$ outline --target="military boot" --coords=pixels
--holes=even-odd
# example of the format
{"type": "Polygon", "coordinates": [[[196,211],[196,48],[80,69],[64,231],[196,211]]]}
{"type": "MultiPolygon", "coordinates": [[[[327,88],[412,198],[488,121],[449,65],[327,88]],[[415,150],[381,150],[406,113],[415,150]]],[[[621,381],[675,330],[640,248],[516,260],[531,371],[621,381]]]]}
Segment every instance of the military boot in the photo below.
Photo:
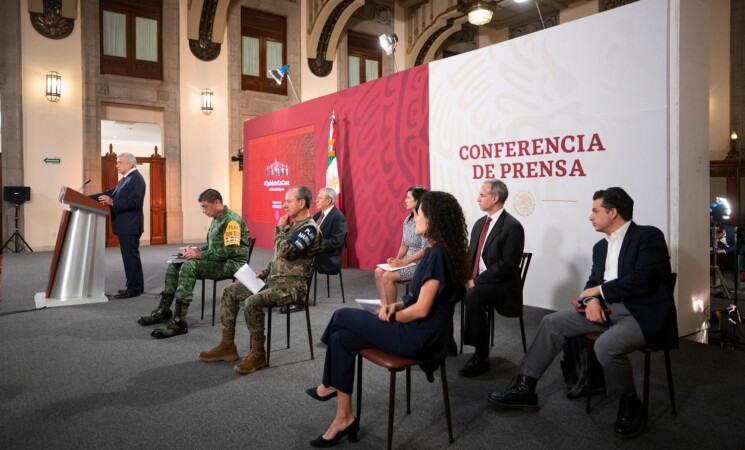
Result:
{"type": "Polygon", "coordinates": [[[188,326],[185,317],[189,307],[189,303],[184,303],[179,300],[176,300],[175,313],[164,327],[155,329],[151,332],[151,336],[157,339],[161,339],[168,338],[188,333],[188,326]]]}
{"type": "Polygon", "coordinates": [[[159,306],[148,315],[140,317],[137,323],[143,326],[149,326],[154,324],[167,322],[173,315],[170,309],[174,299],[174,294],[168,294],[164,292],[159,293],[160,299],[159,306]]]}
{"type": "Polygon", "coordinates": [[[231,361],[236,361],[239,357],[234,341],[234,332],[223,329],[220,343],[214,348],[208,351],[200,352],[199,359],[206,362],[231,361]]]}
{"type": "Polygon", "coordinates": [[[266,359],[266,355],[264,347],[265,340],[264,336],[252,336],[250,353],[239,364],[234,367],[235,371],[242,374],[249,374],[268,366],[266,359]]]}

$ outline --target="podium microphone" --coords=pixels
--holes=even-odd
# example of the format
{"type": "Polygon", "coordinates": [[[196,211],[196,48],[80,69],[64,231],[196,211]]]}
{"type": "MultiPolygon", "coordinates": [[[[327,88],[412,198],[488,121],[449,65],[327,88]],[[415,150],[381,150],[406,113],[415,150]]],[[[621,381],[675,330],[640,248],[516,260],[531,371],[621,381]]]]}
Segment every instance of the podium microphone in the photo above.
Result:
{"type": "Polygon", "coordinates": [[[79,192],[83,193],[82,192],[86,185],[90,183],[91,181],[91,179],[89,179],[78,189],[78,193],[79,192]]]}

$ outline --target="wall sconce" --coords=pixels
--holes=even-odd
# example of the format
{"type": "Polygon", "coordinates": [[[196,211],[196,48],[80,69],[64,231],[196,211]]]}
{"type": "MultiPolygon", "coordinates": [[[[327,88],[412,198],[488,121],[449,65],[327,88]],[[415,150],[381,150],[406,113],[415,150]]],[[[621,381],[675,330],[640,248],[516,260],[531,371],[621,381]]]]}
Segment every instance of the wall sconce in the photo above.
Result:
{"type": "Polygon", "coordinates": [[[468,13],[468,22],[475,26],[479,26],[484,25],[490,22],[493,16],[494,12],[494,4],[490,2],[483,2],[479,1],[474,4],[469,8],[468,13]]]}
{"type": "Polygon", "coordinates": [[[49,71],[46,75],[46,97],[50,102],[56,102],[60,100],[61,96],[61,76],[58,72],[54,71],[49,71]]]}
{"type": "Polygon", "coordinates": [[[213,92],[208,88],[206,88],[201,91],[201,109],[204,114],[207,115],[211,114],[213,110],[213,92]]]}
{"type": "Polygon", "coordinates": [[[732,131],[730,137],[730,149],[725,159],[739,159],[739,154],[737,150],[736,143],[738,136],[736,132],[737,131],[732,131]]]}

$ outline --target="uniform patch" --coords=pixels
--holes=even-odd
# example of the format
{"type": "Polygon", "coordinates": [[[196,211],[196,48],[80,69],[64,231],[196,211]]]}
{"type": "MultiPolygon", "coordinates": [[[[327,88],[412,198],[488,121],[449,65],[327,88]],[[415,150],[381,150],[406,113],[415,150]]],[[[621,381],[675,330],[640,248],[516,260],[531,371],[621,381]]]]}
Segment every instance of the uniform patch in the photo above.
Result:
{"type": "Polygon", "coordinates": [[[241,230],[239,225],[237,221],[230,221],[226,226],[223,238],[224,238],[224,246],[240,245],[241,235],[241,230]]]}

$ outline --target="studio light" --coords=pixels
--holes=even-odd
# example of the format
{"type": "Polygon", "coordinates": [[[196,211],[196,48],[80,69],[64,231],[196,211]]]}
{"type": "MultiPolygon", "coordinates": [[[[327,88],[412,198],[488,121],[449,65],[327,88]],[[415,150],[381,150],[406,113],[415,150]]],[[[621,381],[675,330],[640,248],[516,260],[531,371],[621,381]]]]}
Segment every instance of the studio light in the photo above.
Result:
{"type": "Polygon", "coordinates": [[[298,102],[300,102],[299,97],[295,89],[290,77],[289,72],[289,65],[284,65],[278,68],[268,70],[269,77],[273,79],[277,84],[277,85],[281,85],[285,76],[287,76],[288,81],[291,88],[298,102]]]}
{"type": "Polygon", "coordinates": [[[718,221],[729,219],[731,212],[730,206],[727,198],[717,197],[715,202],[710,205],[710,214],[712,218],[716,222],[720,222],[718,221]]]}
{"type": "Polygon", "coordinates": [[[468,22],[475,26],[479,26],[484,25],[490,22],[493,16],[494,12],[494,7],[493,3],[487,2],[482,2],[478,1],[469,8],[468,13],[468,22]]]}
{"type": "Polygon", "coordinates": [[[213,92],[208,88],[206,88],[201,91],[201,109],[204,114],[207,115],[211,114],[213,110],[213,92]]]}
{"type": "Polygon", "coordinates": [[[61,96],[61,76],[58,72],[54,71],[49,71],[46,75],[46,97],[50,102],[56,102],[60,100],[61,96]]]}
{"type": "Polygon", "coordinates": [[[379,36],[379,40],[381,47],[388,56],[395,52],[396,44],[397,46],[398,39],[397,35],[394,33],[390,35],[383,34],[379,36]]]}

